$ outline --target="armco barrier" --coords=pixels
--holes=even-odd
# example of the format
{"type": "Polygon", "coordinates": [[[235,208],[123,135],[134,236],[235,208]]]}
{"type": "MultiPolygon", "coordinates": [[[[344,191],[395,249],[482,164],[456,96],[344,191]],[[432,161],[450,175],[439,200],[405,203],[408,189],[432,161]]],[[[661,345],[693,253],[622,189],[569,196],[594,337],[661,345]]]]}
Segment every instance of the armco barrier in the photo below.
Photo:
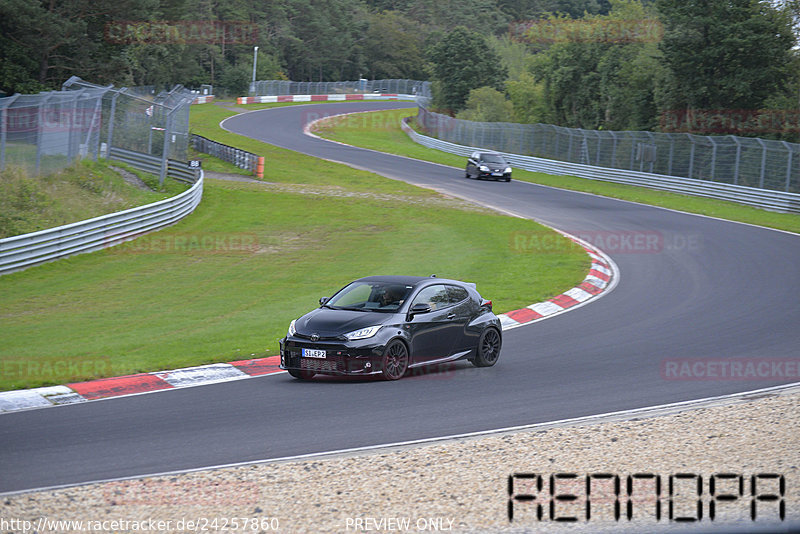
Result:
{"type": "Polygon", "coordinates": [[[37,232],[0,239],[0,275],[18,271],[39,264],[77,254],[99,250],[133,239],[143,234],[160,229],[175,223],[192,212],[200,202],[203,194],[203,178],[202,173],[190,189],[174,197],[124,211],[37,232]]]}
{"type": "Polygon", "coordinates": [[[191,134],[190,141],[193,148],[199,152],[205,153],[230,163],[242,169],[250,171],[259,178],[263,178],[264,166],[264,157],[233,147],[217,142],[195,134],[191,134]]]}
{"type": "Polygon", "coordinates": [[[415,99],[416,95],[402,94],[367,93],[363,94],[331,94],[309,95],[281,95],[246,97],[237,97],[237,104],[271,103],[288,102],[303,102],[346,101],[373,100],[384,100],[415,99]]]}
{"type": "Polygon", "coordinates": [[[167,164],[165,171],[166,175],[178,180],[188,183],[194,183],[197,178],[197,169],[190,167],[188,163],[169,159],[165,163],[161,157],[123,149],[115,147],[112,147],[108,158],[125,163],[145,172],[156,175],[160,175],[163,165],[167,164]]]}
{"type": "MultiPolygon", "coordinates": [[[[715,182],[634,171],[592,166],[501,152],[513,167],[555,175],[567,175],[590,179],[640,186],[672,192],[730,201],[776,211],[800,213],[800,194],[715,182]]],[[[414,141],[424,146],[467,157],[473,151],[486,149],[455,144],[419,134],[410,127],[404,118],[402,128],[414,141]]]]}

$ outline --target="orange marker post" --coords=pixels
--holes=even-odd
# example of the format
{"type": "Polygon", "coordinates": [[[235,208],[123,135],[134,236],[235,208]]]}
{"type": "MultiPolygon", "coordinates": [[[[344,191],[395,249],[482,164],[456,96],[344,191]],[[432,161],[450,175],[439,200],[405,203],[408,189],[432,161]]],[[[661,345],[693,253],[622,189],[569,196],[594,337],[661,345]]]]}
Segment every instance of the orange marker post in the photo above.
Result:
{"type": "Polygon", "coordinates": [[[263,179],[264,173],[264,157],[258,157],[257,161],[256,174],[257,178],[263,179]]]}

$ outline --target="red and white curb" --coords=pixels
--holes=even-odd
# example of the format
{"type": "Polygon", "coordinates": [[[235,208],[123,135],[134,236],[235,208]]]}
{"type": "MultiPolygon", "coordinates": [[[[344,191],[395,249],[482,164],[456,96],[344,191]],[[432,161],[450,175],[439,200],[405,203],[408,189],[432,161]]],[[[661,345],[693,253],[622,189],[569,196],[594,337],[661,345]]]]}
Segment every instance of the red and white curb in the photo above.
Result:
{"type": "Polygon", "coordinates": [[[397,100],[400,98],[413,98],[413,95],[409,95],[374,93],[368,93],[364,94],[338,94],[316,95],[287,95],[269,96],[237,97],[237,104],[271,103],[286,102],[313,102],[336,101],[383,100],[397,100]]]}
{"type": "Polygon", "coordinates": [[[0,413],[58,405],[71,404],[106,398],[131,395],[163,390],[196,386],[255,377],[282,372],[279,367],[279,356],[205,365],[172,370],[137,374],[63,385],[0,393],[0,413]]]}
{"type": "MultiPolygon", "coordinates": [[[[268,357],[191,367],[172,370],[138,374],[17,391],[0,392],[0,413],[78,403],[101,399],[218,383],[280,373],[280,356],[268,357]]],[[[521,309],[498,315],[504,330],[520,327],[555,315],[580,306],[610,291],[618,281],[617,267],[605,254],[577,238],[563,234],[583,247],[592,259],[591,269],[582,283],[566,292],[547,301],[534,304],[521,309]]]]}
{"type": "Polygon", "coordinates": [[[592,260],[590,270],[581,284],[561,294],[546,301],[530,305],[524,308],[498,315],[503,326],[503,331],[526,325],[558,314],[583,305],[592,300],[608,292],[615,287],[619,279],[618,268],[614,262],[603,252],[584,241],[569,234],[558,231],[563,235],[583,248],[592,260]]]}

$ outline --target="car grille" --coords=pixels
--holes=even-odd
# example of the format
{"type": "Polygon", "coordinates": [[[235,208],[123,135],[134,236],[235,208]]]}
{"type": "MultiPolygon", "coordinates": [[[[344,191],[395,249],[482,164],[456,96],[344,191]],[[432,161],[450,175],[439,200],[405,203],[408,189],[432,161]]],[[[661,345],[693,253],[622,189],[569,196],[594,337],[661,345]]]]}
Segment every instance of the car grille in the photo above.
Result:
{"type": "Polygon", "coordinates": [[[300,358],[300,365],[301,369],[320,371],[341,371],[339,361],[329,359],[323,360],[319,360],[308,358],[300,358]]]}
{"type": "Polygon", "coordinates": [[[292,354],[289,358],[288,367],[297,368],[317,371],[344,372],[346,363],[343,356],[335,355],[328,355],[326,359],[305,358],[292,354]]]}

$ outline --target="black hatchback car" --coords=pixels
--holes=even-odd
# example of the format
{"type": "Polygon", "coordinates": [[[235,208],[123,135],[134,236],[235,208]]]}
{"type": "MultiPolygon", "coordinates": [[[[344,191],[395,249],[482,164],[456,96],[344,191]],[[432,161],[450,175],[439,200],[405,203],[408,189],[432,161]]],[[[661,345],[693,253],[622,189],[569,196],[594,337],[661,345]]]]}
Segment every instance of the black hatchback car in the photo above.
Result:
{"type": "Polygon", "coordinates": [[[433,277],[389,276],[373,276],[354,281],[329,298],[320,298],[320,307],[291,322],[287,336],[280,340],[281,367],[295,378],[306,379],[318,374],[337,375],[379,375],[388,380],[401,379],[411,368],[465,359],[480,367],[492,366],[497,362],[502,344],[500,320],[493,314],[491,301],[482,298],[473,284],[433,277]]]}
{"type": "Polygon", "coordinates": [[[486,179],[503,180],[507,182],[511,180],[512,169],[504,157],[500,154],[492,152],[475,152],[470,155],[467,163],[465,173],[466,178],[486,179]]]}

